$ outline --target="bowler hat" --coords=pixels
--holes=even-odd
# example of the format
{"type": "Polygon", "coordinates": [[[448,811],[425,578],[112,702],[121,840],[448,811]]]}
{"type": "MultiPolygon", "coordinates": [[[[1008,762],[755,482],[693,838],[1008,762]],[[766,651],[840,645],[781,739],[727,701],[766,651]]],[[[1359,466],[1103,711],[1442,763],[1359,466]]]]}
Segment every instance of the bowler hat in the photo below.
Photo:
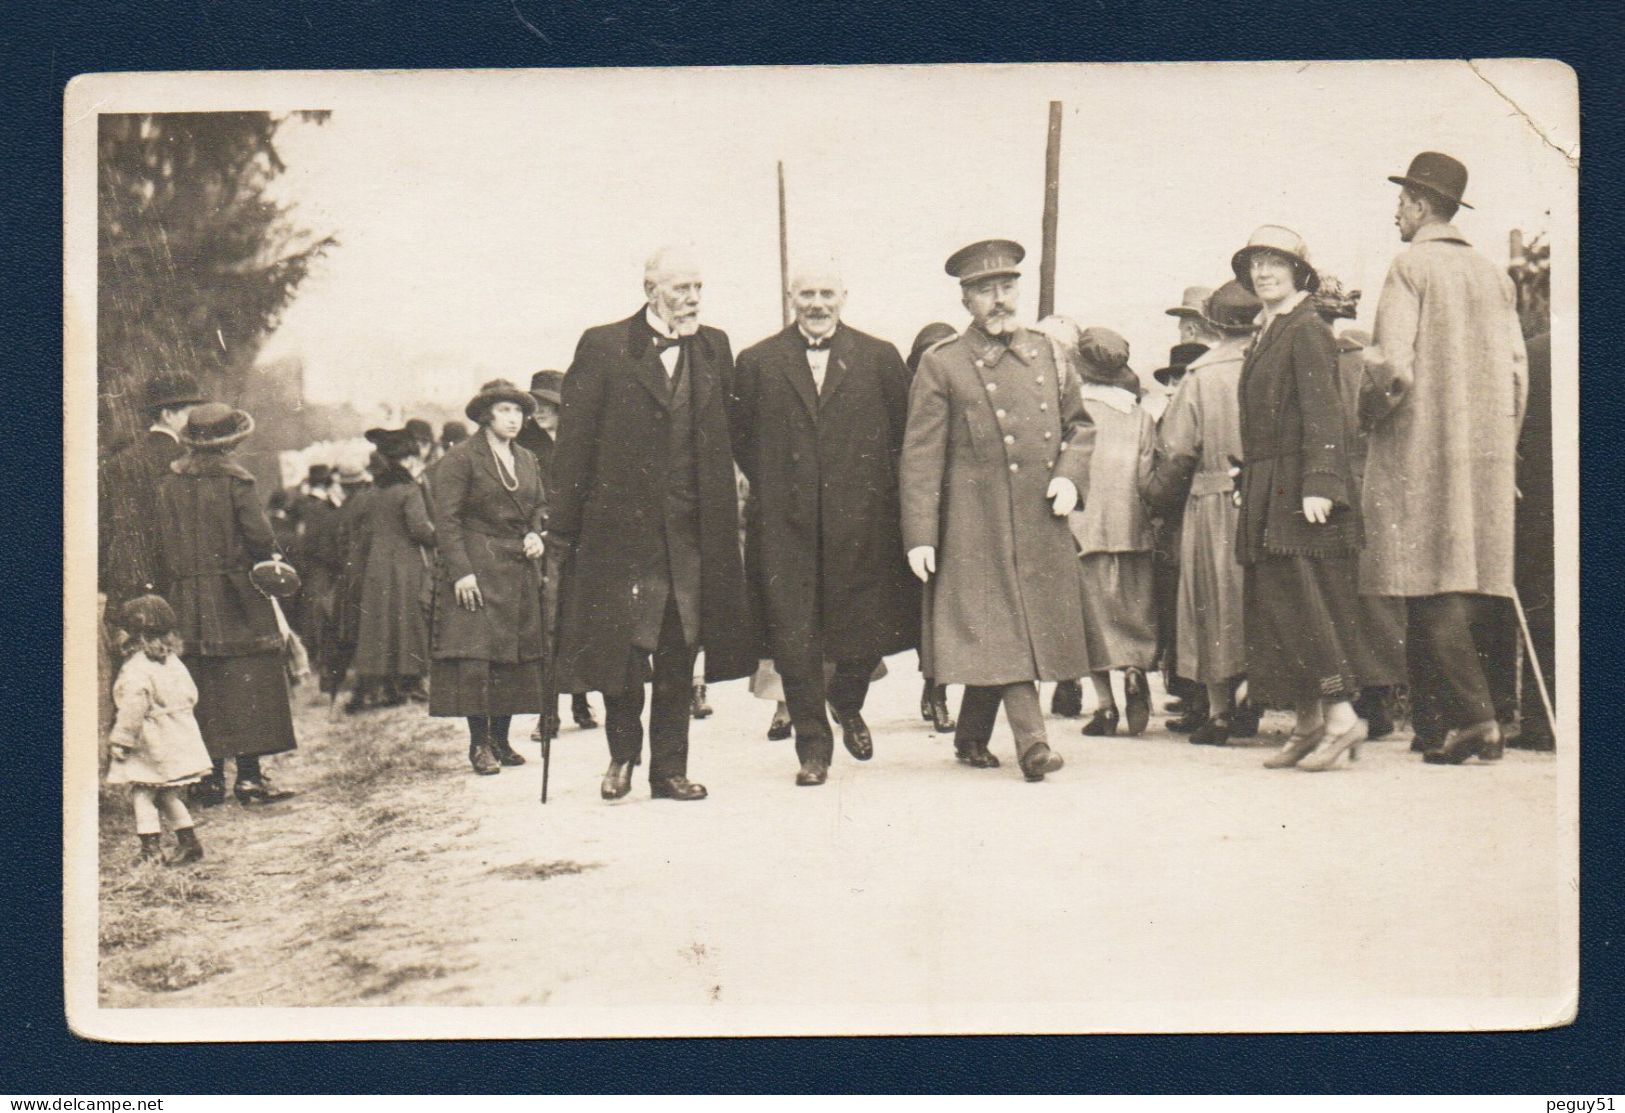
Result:
{"type": "Polygon", "coordinates": [[[1181,304],[1165,310],[1167,316],[1202,319],[1202,306],[1213,293],[1213,288],[1201,286],[1185,287],[1181,304]]]}
{"type": "Polygon", "coordinates": [[[328,484],[333,477],[332,467],[325,464],[312,464],[307,475],[307,483],[312,486],[319,486],[328,484]]]}
{"type": "Polygon", "coordinates": [[[1232,269],[1238,281],[1251,293],[1254,289],[1248,266],[1253,256],[1266,252],[1286,257],[1293,265],[1299,287],[1313,293],[1319,287],[1319,276],[1309,261],[1307,245],[1297,233],[1283,226],[1266,224],[1255,230],[1246,245],[1232,257],[1232,269]]]}
{"type": "Polygon", "coordinates": [[[248,413],[225,404],[211,402],[196,406],[190,413],[181,433],[182,442],[193,449],[225,449],[239,444],[253,432],[254,421],[248,413]]]}
{"type": "Polygon", "coordinates": [[[1404,175],[1389,176],[1389,181],[1426,190],[1454,204],[1470,209],[1474,207],[1462,200],[1469,174],[1463,163],[1449,155],[1437,152],[1425,151],[1415,156],[1404,175]]]}
{"type": "Polygon", "coordinates": [[[1019,276],[1018,265],[1025,257],[1025,250],[1017,242],[1001,239],[989,239],[968,245],[953,253],[945,264],[946,272],[960,281],[962,286],[985,278],[1002,275],[1019,276]]]}
{"type": "Polygon", "coordinates": [[[1167,386],[1174,372],[1183,373],[1192,362],[1208,350],[1208,346],[1197,342],[1183,342],[1173,346],[1170,351],[1169,365],[1155,370],[1152,376],[1162,385],[1167,386]]]}
{"type": "Polygon", "coordinates": [[[538,402],[547,402],[557,405],[561,404],[561,393],[564,376],[562,372],[555,370],[541,370],[532,375],[529,392],[538,402]]]}
{"type": "Polygon", "coordinates": [[[419,418],[408,419],[404,427],[414,440],[421,443],[433,442],[435,438],[432,425],[426,420],[419,418]]]}
{"type": "Polygon", "coordinates": [[[911,373],[916,372],[920,361],[925,351],[934,345],[957,336],[957,331],[953,326],[943,322],[934,322],[922,328],[913,341],[906,363],[911,373]]]}
{"type": "Polygon", "coordinates": [[[282,559],[281,555],[273,553],[272,558],[253,564],[249,574],[250,581],[257,590],[267,597],[278,599],[290,598],[300,590],[301,582],[296,570],[282,559]]]}
{"type": "Polygon", "coordinates": [[[206,400],[193,376],[186,371],[169,371],[156,374],[144,384],[143,392],[144,406],[148,411],[200,404],[206,400]]]}
{"type": "Polygon", "coordinates": [[[449,420],[443,423],[440,436],[441,442],[444,447],[449,448],[468,438],[469,432],[467,428],[461,421],[449,420]]]}
{"type": "Polygon", "coordinates": [[[537,404],[534,398],[507,379],[496,379],[486,382],[465,407],[465,414],[469,420],[479,424],[483,424],[491,407],[500,402],[510,402],[520,407],[526,417],[533,415],[537,404]]]}
{"type": "Polygon", "coordinates": [[[145,636],[162,636],[173,632],[177,622],[175,614],[169,603],[159,595],[147,594],[127,600],[119,609],[117,626],[133,638],[145,636]]]}
{"type": "Polygon", "coordinates": [[[418,441],[409,425],[401,429],[392,430],[381,428],[368,429],[365,434],[366,439],[375,445],[380,455],[390,460],[398,460],[415,455],[418,451],[418,441]]]}
{"type": "Polygon", "coordinates": [[[1261,301],[1238,281],[1233,279],[1220,286],[1203,306],[1203,317],[1208,323],[1221,331],[1230,333],[1251,332],[1256,326],[1256,318],[1262,307],[1261,301]]]}

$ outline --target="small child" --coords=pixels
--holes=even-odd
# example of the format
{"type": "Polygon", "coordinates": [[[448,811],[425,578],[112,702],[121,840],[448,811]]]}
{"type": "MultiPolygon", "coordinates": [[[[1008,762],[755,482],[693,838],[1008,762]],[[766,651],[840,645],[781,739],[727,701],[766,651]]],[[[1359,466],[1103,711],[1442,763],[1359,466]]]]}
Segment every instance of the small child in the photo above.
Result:
{"type": "Polygon", "coordinates": [[[157,595],[146,595],[127,601],[120,610],[118,625],[127,635],[126,658],[114,686],[115,720],[110,737],[111,760],[106,782],[130,785],[141,863],[163,860],[169,866],[181,866],[204,857],[180,790],[211,772],[212,766],[193,713],[199,693],[179,654],[175,615],[169,604],[157,595]],[[160,852],[161,813],[177,836],[178,853],[165,860],[160,852]]]}

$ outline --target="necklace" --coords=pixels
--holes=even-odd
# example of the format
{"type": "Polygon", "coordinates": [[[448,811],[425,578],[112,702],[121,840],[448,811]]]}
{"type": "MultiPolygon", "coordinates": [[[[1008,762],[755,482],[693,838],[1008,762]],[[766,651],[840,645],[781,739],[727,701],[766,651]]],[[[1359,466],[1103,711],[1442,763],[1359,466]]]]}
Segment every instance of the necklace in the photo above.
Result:
{"type": "Polygon", "coordinates": [[[513,479],[510,484],[509,479],[510,468],[504,467],[501,457],[493,453],[498,466],[499,478],[505,489],[511,493],[517,491],[519,484],[515,468],[513,471],[513,479]]]}

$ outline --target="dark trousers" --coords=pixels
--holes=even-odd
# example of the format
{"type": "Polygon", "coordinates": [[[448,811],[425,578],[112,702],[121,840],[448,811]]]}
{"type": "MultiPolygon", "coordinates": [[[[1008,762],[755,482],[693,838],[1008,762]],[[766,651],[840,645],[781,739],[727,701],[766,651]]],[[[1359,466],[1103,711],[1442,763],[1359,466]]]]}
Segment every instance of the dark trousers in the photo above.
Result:
{"type": "MultiPolygon", "coordinates": [[[[652,706],[649,731],[651,759],[649,773],[651,782],[667,778],[686,776],[693,668],[697,649],[686,642],[674,593],[670,593],[652,660],[652,706]]],[[[645,678],[650,672],[650,651],[633,646],[629,653],[625,690],[617,693],[605,692],[605,729],[612,760],[637,764],[641,759],[643,736],[642,715],[645,703],[645,678]]]]}
{"type": "Polygon", "coordinates": [[[1407,667],[1411,690],[1413,726],[1422,737],[1439,738],[1447,731],[1497,718],[1474,634],[1474,625],[1490,600],[1485,596],[1463,593],[1408,597],[1406,641],[1407,667]]]}
{"type": "Polygon", "coordinates": [[[861,659],[837,661],[827,685],[822,664],[787,668],[777,663],[794,730],[797,756],[801,762],[817,761],[829,765],[833,756],[833,734],[825,708],[826,700],[839,717],[860,713],[865,701],[871,677],[879,663],[879,656],[861,659]]]}
{"type": "Polygon", "coordinates": [[[991,738],[999,708],[1003,704],[1013,733],[1018,756],[1024,756],[1033,745],[1047,741],[1047,732],[1036,682],[1028,681],[1004,685],[966,686],[959,711],[955,736],[956,751],[967,752],[986,748],[991,738]]]}

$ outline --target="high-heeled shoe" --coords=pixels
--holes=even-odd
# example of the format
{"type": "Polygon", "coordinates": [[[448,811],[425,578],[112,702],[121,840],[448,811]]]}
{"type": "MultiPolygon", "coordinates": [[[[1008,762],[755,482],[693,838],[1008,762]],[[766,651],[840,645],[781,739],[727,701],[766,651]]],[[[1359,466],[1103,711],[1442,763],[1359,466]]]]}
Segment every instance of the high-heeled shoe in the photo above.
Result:
{"type": "Polygon", "coordinates": [[[1502,757],[1503,745],[1498,725],[1494,720],[1487,720],[1480,723],[1450,731],[1442,744],[1423,753],[1423,759],[1425,763],[1456,765],[1463,763],[1470,757],[1476,756],[1485,761],[1495,761],[1502,757]]]}
{"type": "Polygon", "coordinates": [[[1127,668],[1124,675],[1127,733],[1135,736],[1143,734],[1148,725],[1150,713],[1149,686],[1145,672],[1138,668],[1127,668]]]}
{"type": "Polygon", "coordinates": [[[1305,735],[1294,732],[1290,734],[1279,751],[1263,762],[1264,767],[1271,769],[1289,768],[1297,765],[1314,750],[1324,736],[1326,730],[1324,720],[1305,735]]]}
{"type": "Polygon", "coordinates": [[[1312,772],[1328,771],[1334,765],[1344,752],[1348,752],[1351,763],[1357,760],[1359,745],[1366,740],[1367,726],[1364,720],[1357,718],[1355,724],[1347,730],[1334,737],[1323,738],[1319,746],[1297,765],[1300,770],[1312,772]]]}

